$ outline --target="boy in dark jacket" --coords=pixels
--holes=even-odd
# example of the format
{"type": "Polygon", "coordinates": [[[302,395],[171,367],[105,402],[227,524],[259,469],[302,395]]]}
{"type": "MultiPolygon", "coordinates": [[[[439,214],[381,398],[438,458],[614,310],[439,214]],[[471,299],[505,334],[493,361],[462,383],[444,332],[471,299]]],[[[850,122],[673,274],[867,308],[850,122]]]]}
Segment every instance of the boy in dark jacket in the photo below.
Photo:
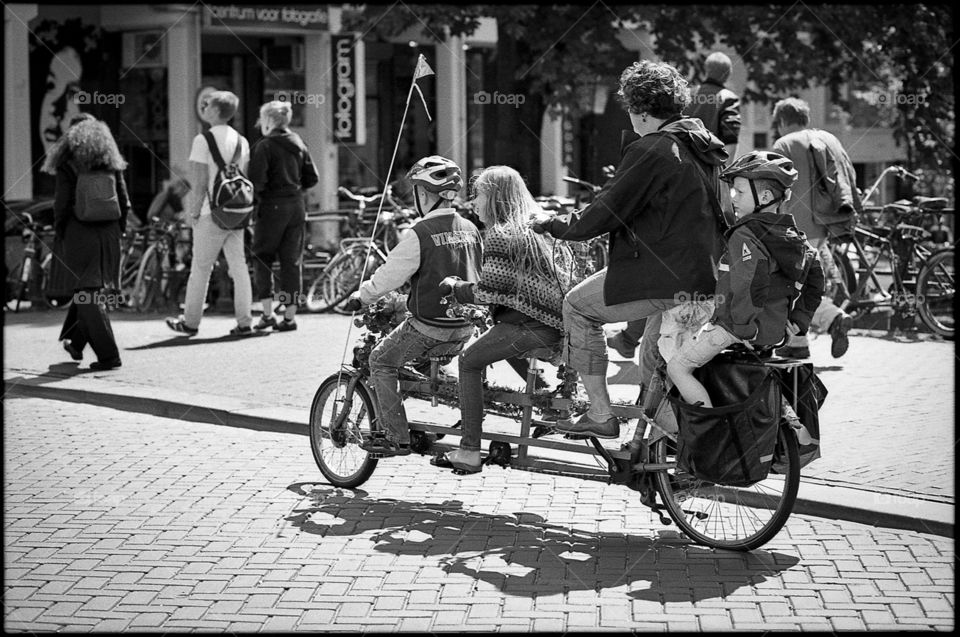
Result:
{"type": "Polygon", "coordinates": [[[824,277],[817,253],[798,229],[792,215],[779,213],[780,205],[788,199],[797,174],[790,159],[776,153],[755,151],[739,158],[721,174],[721,179],[732,183],[731,198],[738,221],[729,229],[727,249],[719,264],[720,273],[715,296],[716,308],[712,321],[706,324],[694,340],[687,342],[668,363],[666,371],[686,402],[712,408],[712,402],[705,388],[692,374],[695,369],[704,365],[722,350],[735,343],[743,343],[752,349],[768,350],[782,342],[787,334],[805,333],[823,294],[824,277]]]}

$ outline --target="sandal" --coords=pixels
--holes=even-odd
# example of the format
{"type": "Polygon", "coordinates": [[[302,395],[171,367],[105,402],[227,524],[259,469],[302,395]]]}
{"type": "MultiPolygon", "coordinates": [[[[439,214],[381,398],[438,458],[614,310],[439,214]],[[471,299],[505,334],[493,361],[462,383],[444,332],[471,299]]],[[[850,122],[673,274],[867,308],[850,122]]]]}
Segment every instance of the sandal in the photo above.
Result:
{"type": "Polygon", "coordinates": [[[442,468],[449,468],[453,470],[454,474],[459,475],[465,475],[479,473],[482,471],[482,463],[479,465],[473,465],[464,463],[457,461],[452,461],[448,458],[448,454],[453,452],[439,453],[430,460],[430,464],[442,468]]]}

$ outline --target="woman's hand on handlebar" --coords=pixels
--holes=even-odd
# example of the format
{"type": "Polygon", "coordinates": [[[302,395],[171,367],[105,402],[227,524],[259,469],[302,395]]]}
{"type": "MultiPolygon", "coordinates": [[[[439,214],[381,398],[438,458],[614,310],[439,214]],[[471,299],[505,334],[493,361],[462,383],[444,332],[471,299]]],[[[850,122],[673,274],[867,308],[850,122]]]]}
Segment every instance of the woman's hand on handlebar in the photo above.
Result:
{"type": "Polygon", "coordinates": [[[546,226],[553,217],[554,216],[544,213],[535,213],[526,224],[536,233],[541,234],[547,231],[546,226]]]}

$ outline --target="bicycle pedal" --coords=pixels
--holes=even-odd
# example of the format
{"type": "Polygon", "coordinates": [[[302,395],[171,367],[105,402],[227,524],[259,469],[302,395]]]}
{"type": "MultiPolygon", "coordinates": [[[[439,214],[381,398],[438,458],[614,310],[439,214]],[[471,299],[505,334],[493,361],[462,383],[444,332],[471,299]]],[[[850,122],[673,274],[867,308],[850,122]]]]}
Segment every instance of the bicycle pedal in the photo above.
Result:
{"type": "Polygon", "coordinates": [[[574,440],[578,441],[583,440],[590,440],[591,436],[580,434],[566,433],[563,437],[569,440],[574,440]]]}

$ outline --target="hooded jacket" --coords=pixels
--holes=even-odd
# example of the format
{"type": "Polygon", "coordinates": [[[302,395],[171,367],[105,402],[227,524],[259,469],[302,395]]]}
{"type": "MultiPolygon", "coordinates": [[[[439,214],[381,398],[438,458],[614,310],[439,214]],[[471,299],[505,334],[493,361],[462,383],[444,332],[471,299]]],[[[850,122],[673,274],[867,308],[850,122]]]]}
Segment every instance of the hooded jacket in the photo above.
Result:
{"type": "Polygon", "coordinates": [[[594,201],[579,212],[556,217],[543,225],[556,238],[579,241],[609,233],[609,259],[604,288],[604,302],[609,305],[647,299],[673,299],[683,294],[687,297],[713,295],[716,284],[716,265],[722,250],[722,231],[714,207],[719,189],[718,170],[728,155],[722,142],[705,128],[699,119],[677,117],[664,123],[657,132],[640,137],[631,131],[624,132],[621,160],[614,175],[604,186],[594,201]]]}
{"type": "Polygon", "coordinates": [[[312,187],[318,183],[319,176],[306,147],[299,135],[286,129],[275,129],[255,143],[252,149],[248,172],[248,177],[254,185],[256,197],[261,201],[276,201],[301,196],[303,191],[312,187]]]}
{"type": "Polygon", "coordinates": [[[797,323],[801,333],[805,333],[822,296],[824,284],[823,271],[816,252],[798,229],[792,215],[769,212],[748,214],[728,230],[728,247],[720,262],[720,274],[715,297],[716,309],[712,322],[722,327],[735,336],[761,347],[777,345],[785,338],[787,320],[797,323]]]}

